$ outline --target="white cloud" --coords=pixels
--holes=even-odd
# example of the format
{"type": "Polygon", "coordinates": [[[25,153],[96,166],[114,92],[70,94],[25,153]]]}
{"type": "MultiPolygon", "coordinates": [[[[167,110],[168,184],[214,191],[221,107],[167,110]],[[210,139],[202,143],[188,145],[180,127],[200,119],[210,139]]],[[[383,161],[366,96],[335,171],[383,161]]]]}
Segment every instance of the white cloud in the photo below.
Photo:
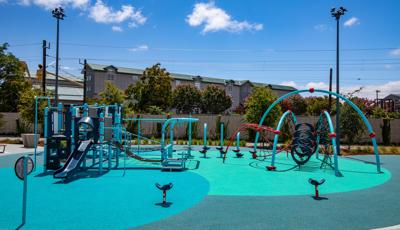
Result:
{"type": "MultiPolygon", "coordinates": [[[[47,10],[51,10],[55,8],[60,6],[64,8],[74,8],[79,10],[81,15],[86,15],[93,20],[98,23],[107,24],[115,24],[111,29],[118,32],[122,31],[124,29],[118,24],[127,23],[127,27],[132,28],[142,25],[147,21],[147,18],[143,15],[141,10],[136,9],[131,5],[122,5],[120,10],[115,10],[110,6],[106,4],[101,0],[14,0],[20,5],[25,6],[29,6],[34,5],[43,8],[47,10]]],[[[7,0],[0,0],[0,4],[9,2],[7,0]]]]}
{"type": "MultiPolygon", "coordinates": [[[[376,90],[380,90],[381,97],[384,97],[390,94],[400,94],[400,81],[391,81],[382,84],[360,85],[356,85],[345,87],[340,87],[341,94],[345,94],[353,92],[361,88],[363,89],[359,93],[355,94],[355,96],[372,99],[376,99],[376,90]]],[[[298,89],[307,89],[311,88],[328,90],[329,88],[328,84],[321,82],[310,82],[304,85],[300,85],[295,82],[289,81],[290,82],[282,82],[281,85],[287,85],[295,87],[298,89]],[[284,84],[288,83],[290,84],[284,84]]],[[[336,85],[333,85],[334,90],[336,85]]]]}
{"type": "Polygon", "coordinates": [[[9,1],[7,0],[0,0],[0,4],[7,3],[9,1]]]}
{"type": "Polygon", "coordinates": [[[246,21],[241,21],[233,20],[231,16],[222,9],[215,6],[214,2],[210,2],[208,3],[199,3],[195,4],[192,13],[187,16],[186,21],[190,26],[195,27],[200,26],[204,26],[203,33],[212,32],[223,30],[230,32],[239,32],[245,30],[254,31],[258,31],[263,29],[263,24],[255,23],[250,23],[246,21]]]}
{"type": "Polygon", "coordinates": [[[293,81],[283,81],[285,82],[281,82],[280,85],[288,86],[293,87],[297,87],[297,84],[293,81]]]}
{"type": "Polygon", "coordinates": [[[309,89],[308,88],[322,89],[327,90],[329,89],[329,85],[323,82],[310,82],[306,84],[305,88],[309,89]]]}
{"type": "Polygon", "coordinates": [[[347,27],[351,27],[357,25],[361,24],[360,23],[360,21],[357,17],[353,17],[349,19],[344,22],[344,26],[347,27]]]}
{"type": "Polygon", "coordinates": [[[122,5],[120,10],[115,10],[111,7],[107,6],[102,0],[97,0],[95,4],[90,8],[89,17],[93,19],[96,23],[113,24],[119,24],[125,22],[129,22],[128,26],[131,28],[140,25],[144,24],[146,22],[147,18],[143,16],[140,10],[136,10],[133,6],[129,5],[122,5]]]}
{"type": "Polygon", "coordinates": [[[384,67],[385,69],[389,70],[393,68],[393,65],[389,64],[385,64],[384,67]]]}
{"type": "Polygon", "coordinates": [[[328,26],[324,24],[317,24],[319,25],[315,25],[314,28],[316,30],[322,32],[328,30],[328,26]]]}
{"type": "Polygon", "coordinates": [[[28,6],[32,4],[44,8],[48,10],[53,9],[60,6],[64,7],[81,8],[85,8],[89,5],[90,1],[91,0],[18,0],[18,4],[25,6],[28,6]]]}
{"type": "Polygon", "coordinates": [[[140,45],[134,48],[128,49],[129,51],[133,52],[144,51],[148,51],[149,49],[148,45],[144,44],[142,45],[140,45]]]}
{"type": "Polygon", "coordinates": [[[112,31],[117,32],[122,32],[123,31],[122,27],[118,26],[112,26],[111,30],[112,28],[112,31]]]}
{"type": "Polygon", "coordinates": [[[390,55],[395,56],[400,56],[400,48],[396,49],[395,49],[391,51],[390,50],[390,55]]]}
{"type": "Polygon", "coordinates": [[[400,94],[400,81],[389,81],[389,82],[382,84],[367,85],[363,86],[358,86],[348,87],[342,90],[345,92],[351,92],[358,88],[363,87],[363,88],[360,93],[356,94],[357,96],[362,97],[366,97],[372,99],[376,98],[376,90],[380,91],[379,95],[381,96],[379,97],[384,97],[390,94],[400,94]]]}

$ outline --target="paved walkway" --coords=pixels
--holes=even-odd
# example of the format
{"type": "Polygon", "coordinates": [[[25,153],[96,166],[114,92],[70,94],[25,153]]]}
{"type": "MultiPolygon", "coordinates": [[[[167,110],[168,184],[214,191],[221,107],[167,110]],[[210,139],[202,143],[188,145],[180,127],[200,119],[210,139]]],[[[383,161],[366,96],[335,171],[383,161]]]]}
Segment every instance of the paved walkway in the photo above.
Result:
{"type": "MultiPolygon", "coordinates": [[[[34,152],[34,148],[24,148],[22,144],[5,144],[6,146],[5,151],[4,153],[0,153],[0,156],[5,155],[15,154],[28,153],[32,153],[34,152]]],[[[37,150],[38,152],[42,152],[43,151],[43,147],[38,147],[37,150]]]]}

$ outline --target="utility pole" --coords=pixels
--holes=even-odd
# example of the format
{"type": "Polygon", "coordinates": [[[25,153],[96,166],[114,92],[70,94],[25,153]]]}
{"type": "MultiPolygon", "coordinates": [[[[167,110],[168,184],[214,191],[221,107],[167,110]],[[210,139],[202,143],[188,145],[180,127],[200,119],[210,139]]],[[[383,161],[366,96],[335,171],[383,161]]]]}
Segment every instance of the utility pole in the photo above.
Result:
{"type": "Polygon", "coordinates": [[[42,89],[43,95],[46,95],[46,77],[47,69],[46,71],[47,65],[47,59],[46,61],[47,53],[47,49],[48,49],[46,40],[43,40],[42,49],[42,56],[43,54],[42,63],[42,89]]]}
{"type": "MultiPolygon", "coordinates": [[[[336,93],[339,94],[340,81],[339,80],[339,31],[340,25],[339,20],[340,22],[340,17],[344,15],[347,10],[343,7],[339,7],[339,9],[333,8],[331,10],[331,14],[336,20],[337,31],[336,38],[336,93]]],[[[341,156],[340,149],[340,141],[341,137],[340,128],[340,102],[338,96],[336,99],[336,126],[337,146],[337,154],[341,156]]]]}
{"type": "MultiPolygon", "coordinates": [[[[331,93],[332,89],[332,74],[333,70],[334,69],[330,68],[329,79],[329,90],[331,93]]],[[[332,96],[333,95],[329,94],[329,103],[328,112],[331,113],[332,103],[332,96]]]]}
{"type": "Polygon", "coordinates": [[[378,95],[381,91],[380,90],[376,90],[376,105],[379,106],[379,95],[378,95]]]}
{"type": "Polygon", "coordinates": [[[57,19],[57,26],[56,45],[56,71],[55,76],[56,74],[55,85],[55,103],[57,106],[58,102],[58,87],[59,69],[59,20],[63,20],[65,16],[63,8],[59,7],[57,8],[55,8],[52,12],[53,17],[57,19]]]}
{"type": "Polygon", "coordinates": [[[83,66],[84,64],[83,70],[84,78],[83,93],[83,104],[87,103],[86,102],[86,96],[87,80],[87,61],[85,58],[84,61],[83,66]]]}

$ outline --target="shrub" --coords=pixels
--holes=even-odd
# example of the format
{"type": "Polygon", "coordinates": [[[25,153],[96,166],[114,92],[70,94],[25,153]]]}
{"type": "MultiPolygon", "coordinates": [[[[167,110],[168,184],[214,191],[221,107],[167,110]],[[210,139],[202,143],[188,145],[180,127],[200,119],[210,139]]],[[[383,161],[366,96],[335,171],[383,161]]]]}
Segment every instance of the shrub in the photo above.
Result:
{"type": "Polygon", "coordinates": [[[365,130],[363,122],[360,116],[350,105],[346,104],[342,107],[340,115],[340,122],[341,120],[340,127],[342,136],[345,138],[349,148],[349,150],[351,145],[355,143],[355,140],[359,139],[362,134],[363,134],[365,130]]]}
{"type": "Polygon", "coordinates": [[[109,105],[117,103],[118,104],[122,104],[124,101],[124,93],[120,89],[110,82],[107,81],[105,87],[105,89],[99,94],[101,98],[101,102],[104,104],[109,105]]]}
{"type": "Polygon", "coordinates": [[[163,110],[159,107],[154,105],[152,105],[148,107],[146,111],[149,113],[153,115],[159,115],[164,114],[163,110]]]}
{"type": "Polygon", "coordinates": [[[222,122],[222,116],[220,115],[218,115],[216,119],[216,126],[215,139],[220,140],[221,126],[221,124],[225,125],[223,127],[223,138],[225,139],[227,136],[227,132],[229,124],[229,120],[226,122],[222,122]]]}
{"type": "Polygon", "coordinates": [[[390,119],[383,118],[385,119],[381,120],[383,121],[383,124],[380,126],[382,130],[382,140],[384,145],[389,145],[391,142],[391,128],[390,119]]]}

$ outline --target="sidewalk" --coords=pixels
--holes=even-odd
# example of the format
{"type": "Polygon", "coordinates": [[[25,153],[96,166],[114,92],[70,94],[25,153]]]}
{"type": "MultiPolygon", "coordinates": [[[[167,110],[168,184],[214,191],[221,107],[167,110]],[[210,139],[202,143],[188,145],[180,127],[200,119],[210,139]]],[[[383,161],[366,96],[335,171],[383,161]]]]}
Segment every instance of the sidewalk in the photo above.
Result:
{"type": "MultiPolygon", "coordinates": [[[[0,153],[0,157],[3,156],[15,154],[22,154],[20,153],[33,154],[34,152],[34,148],[24,148],[22,144],[6,144],[6,148],[4,153],[0,153]]],[[[38,146],[37,151],[39,153],[43,152],[43,147],[38,146]]]]}

